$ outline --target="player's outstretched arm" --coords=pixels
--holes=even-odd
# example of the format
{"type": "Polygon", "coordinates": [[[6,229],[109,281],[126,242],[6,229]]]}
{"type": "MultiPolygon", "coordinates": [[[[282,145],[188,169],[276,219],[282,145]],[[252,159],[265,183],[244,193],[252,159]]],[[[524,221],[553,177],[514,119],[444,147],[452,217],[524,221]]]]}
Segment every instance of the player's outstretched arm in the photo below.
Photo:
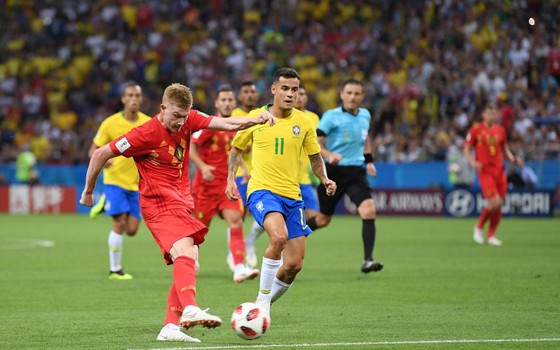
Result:
{"type": "Polygon", "coordinates": [[[259,116],[254,118],[240,117],[218,118],[213,118],[210,122],[208,126],[209,129],[221,130],[230,131],[236,131],[246,129],[255,125],[264,124],[268,122],[270,126],[275,125],[275,117],[271,113],[267,111],[263,111],[259,116]]]}
{"type": "Polygon", "coordinates": [[[326,188],[326,194],[331,197],[336,191],[337,186],[335,182],[329,179],[327,175],[325,165],[320,153],[318,153],[313,155],[309,155],[310,162],[313,172],[321,182],[326,188]]]}
{"type": "Polygon", "coordinates": [[[91,207],[94,201],[93,194],[94,188],[100,173],[108,160],[116,156],[110,148],[109,143],[99,148],[94,151],[90,160],[86,175],[86,181],[84,189],[79,203],[91,207]]]}
{"type": "Polygon", "coordinates": [[[241,155],[243,151],[236,147],[232,147],[229,154],[228,163],[228,171],[227,184],[226,188],[225,193],[229,200],[234,201],[238,200],[239,196],[236,183],[235,184],[235,179],[238,168],[241,161],[241,155]]]}

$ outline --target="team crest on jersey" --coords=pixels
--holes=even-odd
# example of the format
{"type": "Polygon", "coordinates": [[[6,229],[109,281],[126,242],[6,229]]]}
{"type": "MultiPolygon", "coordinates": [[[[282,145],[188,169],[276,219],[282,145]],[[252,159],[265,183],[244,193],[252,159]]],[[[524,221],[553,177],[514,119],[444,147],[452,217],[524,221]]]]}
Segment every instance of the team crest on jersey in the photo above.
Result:
{"type": "Polygon", "coordinates": [[[299,135],[301,132],[301,127],[298,125],[294,125],[293,128],[293,134],[295,135],[299,135]]]}
{"type": "Polygon", "coordinates": [[[183,157],[184,149],[181,145],[177,145],[176,149],[175,150],[174,157],[178,159],[176,160],[183,161],[183,157]]]}

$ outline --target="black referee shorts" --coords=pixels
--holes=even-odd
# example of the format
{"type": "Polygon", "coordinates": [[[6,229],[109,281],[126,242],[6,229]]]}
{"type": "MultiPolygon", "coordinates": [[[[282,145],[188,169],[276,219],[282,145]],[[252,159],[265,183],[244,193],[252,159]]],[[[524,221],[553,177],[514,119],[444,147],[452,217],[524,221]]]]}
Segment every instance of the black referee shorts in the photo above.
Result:
{"type": "Polygon", "coordinates": [[[330,216],[334,214],[337,203],[346,192],[354,204],[358,207],[365,199],[371,199],[371,189],[367,180],[366,169],[360,166],[334,166],[329,164],[325,164],[329,179],[335,181],[337,185],[337,190],[333,196],[327,196],[325,187],[321,184],[318,187],[318,198],[321,213],[330,216]]]}

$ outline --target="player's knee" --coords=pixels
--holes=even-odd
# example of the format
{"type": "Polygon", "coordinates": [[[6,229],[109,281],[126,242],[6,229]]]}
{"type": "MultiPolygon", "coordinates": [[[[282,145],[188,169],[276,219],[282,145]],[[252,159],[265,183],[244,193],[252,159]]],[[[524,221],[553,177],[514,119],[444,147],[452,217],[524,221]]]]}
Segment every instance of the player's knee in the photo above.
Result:
{"type": "Polygon", "coordinates": [[[136,227],[136,229],[132,228],[128,228],[126,231],[126,234],[131,237],[136,235],[138,230],[136,227]]]}
{"type": "Polygon", "coordinates": [[[273,250],[277,252],[281,252],[284,248],[287,242],[287,238],[286,235],[279,233],[275,233],[277,234],[271,234],[269,244],[273,250]]]}
{"type": "Polygon", "coordinates": [[[366,220],[371,219],[375,219],[376,215],[376,209],[374,203],[372,199],[365,199],[358,207],[358,212],[361,218],[366,220]]]}

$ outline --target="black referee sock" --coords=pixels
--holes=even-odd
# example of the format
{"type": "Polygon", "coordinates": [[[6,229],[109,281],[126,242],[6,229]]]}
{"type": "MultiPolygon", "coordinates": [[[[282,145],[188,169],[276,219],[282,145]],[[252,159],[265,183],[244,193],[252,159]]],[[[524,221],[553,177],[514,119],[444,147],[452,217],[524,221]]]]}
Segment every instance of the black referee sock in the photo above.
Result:
{"type": "Polygon", "coordinates": [[[364,260],[369,260],[373,258],[373,252],[375,243],[376,235],[375,219],[370,219],[368,220],[362,220],[363,225],[362,228],[362,235],[364,250],[364,260]]]}
{"type": "Polygon", "coordinates": [[[315,231],[318,227],[316,221],[316,217],[313,217],[307,220],[307,224],[312,231],[315,231]]]}

